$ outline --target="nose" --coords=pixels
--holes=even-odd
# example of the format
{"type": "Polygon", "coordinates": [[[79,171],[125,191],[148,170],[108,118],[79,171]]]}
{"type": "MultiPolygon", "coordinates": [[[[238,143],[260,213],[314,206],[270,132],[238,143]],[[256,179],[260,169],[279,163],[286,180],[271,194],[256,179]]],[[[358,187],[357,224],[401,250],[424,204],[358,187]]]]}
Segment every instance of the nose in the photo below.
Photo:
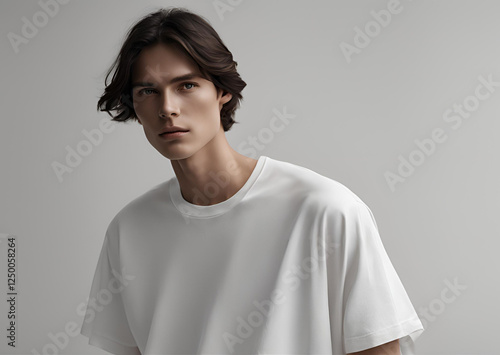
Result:
{"type": "Polygon", "coordinates": [[[168,117],[173,114],[178,115],[179,115],[179,106],[175,97],[175,94],[169,93],[171,94],[168,94],[166,89],[160,96],[160,103],[159,116],[164,117],[168,117]]]}

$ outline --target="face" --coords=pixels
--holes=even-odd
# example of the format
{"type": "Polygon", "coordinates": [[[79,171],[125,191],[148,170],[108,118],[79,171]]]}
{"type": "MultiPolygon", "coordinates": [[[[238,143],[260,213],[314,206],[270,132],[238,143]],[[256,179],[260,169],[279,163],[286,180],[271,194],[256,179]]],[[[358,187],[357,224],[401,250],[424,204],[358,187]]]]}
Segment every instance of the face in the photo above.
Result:
{"type": "Polygon", "coordinates": [[[151,145],[164,156],[171,160],[185,159],[202,149],[214,141],[217,136],[224,133],[220,119],[221,107],[233,97],[228,92],[223,96],[222,91],[218,94],[215,85],[210,81],[202,78],[195,62],[175,45],[167,45],[163,43],[143,48],[132,69],[132,85],[133,105],[139,122],[143,127],[146,136],[151,145]],[[173,125],[189,131],[178,137],[167,138],[159,135],[164,129],[173,125]],[[194,77],[185,77],[192,74],[194,77]]]}

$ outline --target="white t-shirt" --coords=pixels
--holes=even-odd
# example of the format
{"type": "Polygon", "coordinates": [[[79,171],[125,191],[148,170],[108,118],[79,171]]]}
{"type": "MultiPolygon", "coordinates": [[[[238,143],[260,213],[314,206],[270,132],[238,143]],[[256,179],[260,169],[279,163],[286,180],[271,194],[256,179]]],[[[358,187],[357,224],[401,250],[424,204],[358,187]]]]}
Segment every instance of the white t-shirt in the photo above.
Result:
{"type": "MultiPolygon", "coordinates": [[[[414,354],[414,340],[425,330],[383,246],[373,214],[364,202],[343,184],[303,167],[261,155],[251,176],[237,193],[221,203],[207,206],[194,205],[184,200],[176,176],[154,187],[125,206],[111,221],[107,230],[91,289],[87,311],[80,332],[89,338],[89,344],[118,355],[204,354],[344,354],[374,347],[399,338],[402,355],[414,354]]],[[[208,194],[224,184],[220,175],[204,193],[208,194]]]]}

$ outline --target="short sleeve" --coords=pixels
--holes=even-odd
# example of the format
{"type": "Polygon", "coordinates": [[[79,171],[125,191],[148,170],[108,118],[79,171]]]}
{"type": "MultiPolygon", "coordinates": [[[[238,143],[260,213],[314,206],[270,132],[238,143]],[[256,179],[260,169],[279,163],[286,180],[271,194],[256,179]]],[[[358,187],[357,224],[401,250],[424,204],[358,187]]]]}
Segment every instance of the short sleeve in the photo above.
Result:
{"type": "Polygon", "coordinates": [[[89,344],[100,348],[113,354],[122,355],[141,355],[139,349],[130,330],[124,307],[122,296],[122,292],[127,284],[122,271],[111,265],[118,265],[113,257],[118,252],[110,247],[109,235],[106,233],[98,261],[94,276],[84,319],[81,329],[81,334],[89,338],[89,344]]]}
{"type": "Polygon", "coordinates": [[[344,236],[344,258],[345,272],[343,325],[344,345],[347,353],[355,352],[375,347],[394,340],[399,339],[401,355],[411,355],[415,353],[414,342],[424,330],[423,326],[383,245],[379,233],[378,227],[372,212],[364,202],[357,200],[354,207],[350,209],[345,217],[344,236]]]}

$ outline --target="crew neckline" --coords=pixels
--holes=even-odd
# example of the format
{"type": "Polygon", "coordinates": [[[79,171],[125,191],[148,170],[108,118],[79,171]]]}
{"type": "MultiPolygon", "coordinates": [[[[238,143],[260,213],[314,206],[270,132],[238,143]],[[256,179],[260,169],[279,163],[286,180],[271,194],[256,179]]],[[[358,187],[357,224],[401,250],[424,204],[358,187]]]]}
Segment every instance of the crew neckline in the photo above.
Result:
{"type": "Polygon", "coordinates": [[[170,197],[172,202],[179,211],[184,215],[192,217],[208,218],[217,216],[227,212],[240,202],[251,188],[261,173],[268,157],[261,155],[259,158],[251,174],[243,186],[232,196],[226,200],[216,204],[205,206],[193,204],[185,200],[181,193],[180,186],[177,177],[175,176],[170,180],[169,189],[170,197]]]}

